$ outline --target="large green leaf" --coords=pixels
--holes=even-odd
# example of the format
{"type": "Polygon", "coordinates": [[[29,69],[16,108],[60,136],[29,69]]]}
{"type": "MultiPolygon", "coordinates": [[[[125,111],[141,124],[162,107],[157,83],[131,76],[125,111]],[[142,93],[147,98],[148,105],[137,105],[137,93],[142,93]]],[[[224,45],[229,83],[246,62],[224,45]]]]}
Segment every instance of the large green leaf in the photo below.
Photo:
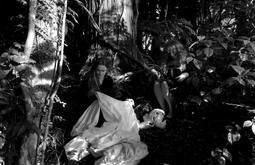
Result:
{"type": "Polygon", "coordinates": [[[255,52],[255,42],[250,42],[250,45],[254,52],[255,52]]]}
{"type": "Polygon", "coordinates": [[[235,71],[239,74],[237,75],[241,75],[245,70],[246,69],[242,67],[237,65],[230,65],[234,70],[235,71]]]}

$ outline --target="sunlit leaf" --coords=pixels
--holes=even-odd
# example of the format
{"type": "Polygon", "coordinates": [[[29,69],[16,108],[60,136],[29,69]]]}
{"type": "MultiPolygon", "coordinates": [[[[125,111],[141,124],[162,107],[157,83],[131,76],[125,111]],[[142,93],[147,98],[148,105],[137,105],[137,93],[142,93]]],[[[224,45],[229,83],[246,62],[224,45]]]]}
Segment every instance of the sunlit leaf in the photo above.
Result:
{"type": "Polygon", "coordinates": [[[253,122],[249,120],[247,120],[243,123],[243,127],[248,127],[252,126],[253,122]]]}
{"type": "Polygon", "coordinates": [[[244,45],[246,45],[250,43],[250,41],[248,40],[243,40],[244,45]]]}
{"type": "Polygon", "coordinates": [[[242,67],[237,65],[230,65],[240,76],[245,70],[246,69],[242,67]]]}
{"type": "Polygon", "coordinates": [[[227,139],[230,144],[232,144],[233,143],[232,134],[230,131],[227,136],[227,139]]]}
{"type": "Polygon", "coordinates": [[[231,51],[230,54],[239,54],[239,52],[237,51],[231,51]]]}
{"type": "Polygon", "coordinates": [[[200,91],[200,95],[203,96],[205,95],[205,92],[204,91],[200,91]]]}
{"type": "Polygon", "coordinates": [[[214,67],[209,67],[207,70],[208,73],[212,73],[215,72],[216,68],[214,67]]]}
{"type": "Polygon", "coordinates": [[[205,36],[197,36],[198,40],[200,41],[205,39],[205,36]]]}
{"type": "Polygon", "coordinates": [[[252,124],[251,128],[253,133],[255,134],[255,124],[252,124]]]}

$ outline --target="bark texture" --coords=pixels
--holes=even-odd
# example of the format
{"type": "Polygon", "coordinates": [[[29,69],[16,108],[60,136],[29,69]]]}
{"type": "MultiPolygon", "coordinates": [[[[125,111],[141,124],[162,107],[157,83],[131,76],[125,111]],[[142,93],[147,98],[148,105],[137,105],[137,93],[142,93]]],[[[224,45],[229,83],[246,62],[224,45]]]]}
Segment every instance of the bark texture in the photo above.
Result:
{"type": "Polygon", "coordinates": [[[47,135],[50,116],[53,105],[53,100],[57,90],[59,82],[60,82],[63,59],[64,35],[64,28],[66,5],[66,0],[30,0],[29,21],[28,37],[25,45],[24,54],[26,61],[33,61],[33,63],[26,62],[26,74],[23,74],[21,86],[25,100],[26,108],[26,120],[33,125],[34,130],[29,131],[27,135],[23,139],[20,155],[19,164],[22,165],[32,165],[38,163],[43,164],[44,152],[46,146],[45,142],[47,135]]]}

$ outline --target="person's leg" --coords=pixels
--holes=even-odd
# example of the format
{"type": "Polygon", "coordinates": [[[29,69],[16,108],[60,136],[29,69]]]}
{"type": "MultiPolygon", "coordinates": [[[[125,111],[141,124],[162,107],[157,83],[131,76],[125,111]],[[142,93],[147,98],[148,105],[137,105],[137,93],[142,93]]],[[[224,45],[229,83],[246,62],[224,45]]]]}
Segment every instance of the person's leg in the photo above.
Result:
{"type": "Polygon", "coordinates": [[[160,108],[164,110],[165,112],[165,105],[164,98],[162,94],[161,83],[160,85],[159,81],[155,81],[154,84],[154,94],[160,106],[160,108]]]}
{"type": "Polygon", "coordinates": [[[172,100],[172,96],[170,92],[169,87],[166,81],[165,81],[161,82],[161,84],[162,94],[164,98],[167,103],[168,107],[168,112],[166,114],[168,118],[171,118],[173,116],[173,112],[171,100],[172,100]]]}

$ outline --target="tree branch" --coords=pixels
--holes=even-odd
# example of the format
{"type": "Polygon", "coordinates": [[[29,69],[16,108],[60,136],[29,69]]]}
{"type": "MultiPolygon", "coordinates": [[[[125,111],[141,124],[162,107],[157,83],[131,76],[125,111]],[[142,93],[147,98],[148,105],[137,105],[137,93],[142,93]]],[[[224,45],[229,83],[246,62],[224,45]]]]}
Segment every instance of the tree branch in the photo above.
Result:
{"type": "Polygon", "coordinates": [[[97,37],[97,42],[101,45],[106,47],[112,50],[112,51],[117,52],[124,56],[135,63],[136,64],[141,67],[145,69],[150,71],[151,70],[146,64],[139,61],[133,57],[129,55],[125,52],[119,49],[118,46],[117,46],[113,43],[106,42],[103,38],[102,35],[100,38],[100,35],[98,39],[97,37]]]}
{"type": "Polygon", "coordinates": [[[90,10],[85,7],[87,6],[84,6],[84,5],[81,1],[77,0],[75,0],[78,4],[80,6],[88,13],[89,17],[90,21],[91,19],[92,24],[94,27],[99,33],[100,35],[102,32],[102,31],[99,26],[96,22],[94,18],[92,13],[90,12],[92,11],[88,11],[90,10]]]}

